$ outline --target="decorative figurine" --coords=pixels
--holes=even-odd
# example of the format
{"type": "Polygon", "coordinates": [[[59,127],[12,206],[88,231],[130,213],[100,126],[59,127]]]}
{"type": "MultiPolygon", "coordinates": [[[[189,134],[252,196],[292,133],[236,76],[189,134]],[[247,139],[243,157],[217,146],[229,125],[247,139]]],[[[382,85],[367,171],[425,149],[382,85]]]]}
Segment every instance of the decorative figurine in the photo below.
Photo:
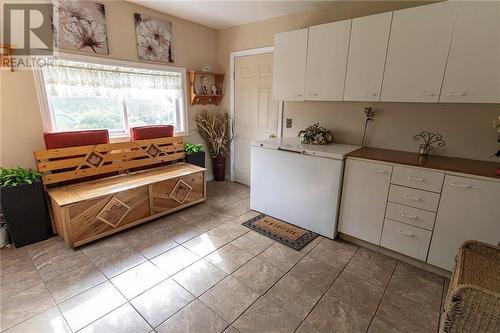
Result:
{"type": "Polygon", "coordinates": [[[217,88],[215,84],[212,84],[211,89],[212,95],[215,95],[213,96],[217,95],[217,88]]]}
{"type": "Polygon", "coordinates": [[[412,138],[416,141],[419,141],[421,139],[424,143],[420,144],[419,150],[419,154],[422,156],[427,156],[432,152],[434,143],[438,143],[436,144],[441,147],[445,146],[445,142],[442,135],[437,133],[433,133],[425,131],[423,131],[419,134],[417,134],[412,138]]]}

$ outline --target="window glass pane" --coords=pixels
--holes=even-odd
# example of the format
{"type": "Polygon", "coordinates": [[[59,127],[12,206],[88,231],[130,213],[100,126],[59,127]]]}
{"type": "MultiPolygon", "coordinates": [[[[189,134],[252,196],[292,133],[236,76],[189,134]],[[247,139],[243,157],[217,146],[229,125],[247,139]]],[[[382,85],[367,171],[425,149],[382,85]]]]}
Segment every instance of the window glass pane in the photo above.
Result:
{"type": "Polygon", "coordinates": [[[175,105],[173,102],[172,98],[168,98],[163,98],[152,99],[138,98],[125,98],[128,114],[129,127],[148,125],[169,124],[175,125],[176,121],[175,116],[175,105]]]}
{"type": "Polygon", "coordinates": [[[125,132],[125,125],[123,109],[120,100],[116,98],[94,97],[50,97],[49,102],[52,106],[55,123],[55,127],[57,131],[83,130],[88,129],[107,129],[114,132],[125,132]]]}

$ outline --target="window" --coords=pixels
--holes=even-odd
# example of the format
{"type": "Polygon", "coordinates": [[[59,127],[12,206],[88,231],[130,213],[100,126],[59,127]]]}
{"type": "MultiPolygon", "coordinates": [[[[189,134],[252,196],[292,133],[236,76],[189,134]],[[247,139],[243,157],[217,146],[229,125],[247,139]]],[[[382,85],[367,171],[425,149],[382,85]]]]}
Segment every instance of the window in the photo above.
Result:
{"type": "Polygon", "coordinates": [[[57,60],[54,65],[41,68],[38,74],[39,94],[43,95],[41,100],[44,111],[44,128],[49,132],[95,129],[108,129],[111,137],[125,137],[129,135],[129,127],[163,124],[173,124],[177,135],[185,135],[187,131],[185,76],[185,69],[162,66],[156,66],[149,68],[126,66],[67,60],[57,60]]]}

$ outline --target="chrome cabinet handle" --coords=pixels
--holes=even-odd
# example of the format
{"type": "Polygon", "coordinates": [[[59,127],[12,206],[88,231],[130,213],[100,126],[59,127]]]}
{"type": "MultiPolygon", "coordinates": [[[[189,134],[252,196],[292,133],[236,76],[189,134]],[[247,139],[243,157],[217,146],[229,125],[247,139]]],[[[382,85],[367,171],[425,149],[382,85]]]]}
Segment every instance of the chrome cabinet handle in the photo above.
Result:
{"type": "Polygon", "coordinates": [[[403,196],[405,200],[406,199],[416,201],[420,201],[421,199],[421,198],[417,196],[405,195],[403,196]]]}
{"type": "Polygon", "coordinates": [[[461,188],[471,188],[471,185],[467,184],[463,184],[451,182],[450,185],[451,186],[461,188]]]}
{"type": "Polygon", "coordinates": [[[424,178],[418,177],[413,177],[410,176],[406,179],[413,181],[420,182],[424,182],[425,180],[424,178]]]}
{"type": "Polygon", "coordinates": [[[301,94],[293,94],[294,97],[300,97],[303,95],[301,94]]]}
{"type": "Polygon", "coordinates": [[[402,214],[401,212],[401,216],[407,218],[413,219],[417,219],[418,217],[415,215],[409,215],[403,212],[402,214]]]}
{"type": "Polygon", "coordinates": [[[419,97],[431,97],[436,95],[432,92],[418,92],[417,95],[419,97]]]}
{"type": "Polygon", "coordinates": [[[400,234],[408,237],[412,237],[415,235],[412,233],[407,233],[398,228],[397,231],[400,234]]]}
{"type": "Polygon", "coordinates": [[[459,96],[465,96],[468,94],[464,91],[460,91],[456,92],[450,92],[446,94],[448,97],[459,96]]]}
{"type": "Polygon", "coordinates": [[[387,172],[387,170],[383,169],[376,168],[372,168],[372,172],[375,173],[382,174],[386,174],[387,172]]]}
{"type": "Polygon", "coordinates": [[[309,95],[315,96],[319,96],[319,93],[315,92],[309,92],[309,95]]]}
{"type": "Polygon", "coordinates": [[[362,95],[367,96],[378,96],[378,93],[376,92],[364,92],[364,94],[362,95]]]}

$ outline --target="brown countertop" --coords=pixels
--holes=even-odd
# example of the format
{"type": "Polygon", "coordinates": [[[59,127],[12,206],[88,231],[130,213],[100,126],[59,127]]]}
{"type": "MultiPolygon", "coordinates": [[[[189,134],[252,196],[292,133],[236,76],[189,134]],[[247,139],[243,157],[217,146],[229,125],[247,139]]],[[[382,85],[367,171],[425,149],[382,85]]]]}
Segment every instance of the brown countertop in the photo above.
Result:
{"type": "Polygon", "coordinates": [[[431,155],[427,157],[422,157],[417,153],[408,152],[393,150],[365,147],[348,154],[348,157],[367,159],[393,163],[420,167],[461,173],[500,179],[500,175],[496,175],[497,168],[500,167],[500,163],[443,156],[435,155],[431,155]]]}

